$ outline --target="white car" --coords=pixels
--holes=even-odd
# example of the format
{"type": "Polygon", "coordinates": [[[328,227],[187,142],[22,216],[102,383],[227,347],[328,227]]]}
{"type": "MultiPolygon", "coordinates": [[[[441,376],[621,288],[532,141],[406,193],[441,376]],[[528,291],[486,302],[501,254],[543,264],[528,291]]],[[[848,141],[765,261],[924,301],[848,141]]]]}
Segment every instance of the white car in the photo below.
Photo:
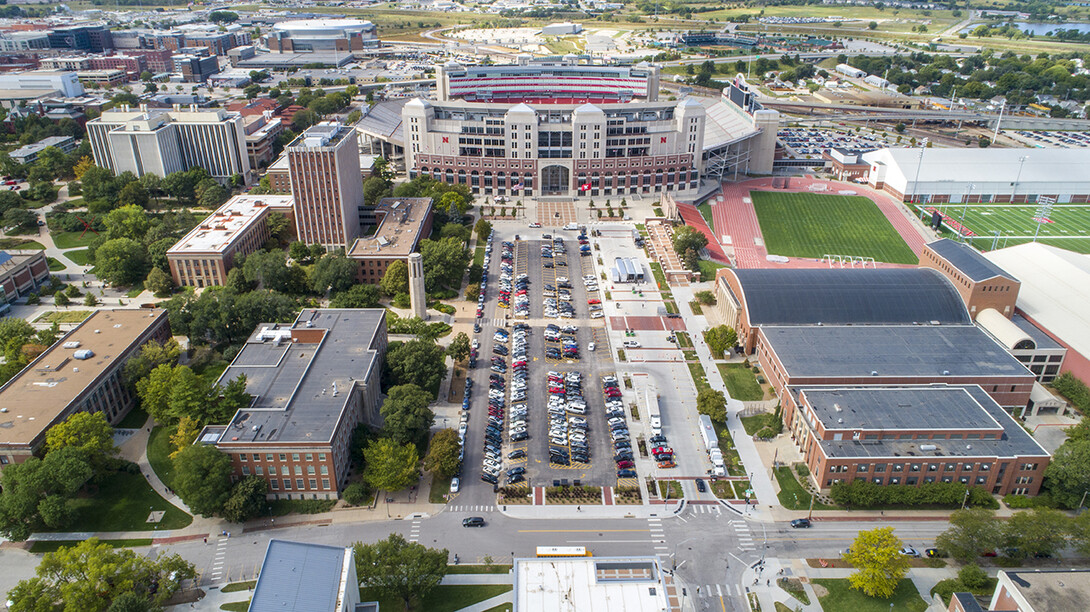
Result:
{"type": "Polygon", "coordinates": [[[451,481],[450,488],[450,493],[453,494],[458,493],[460,486],[460,480],[458,477],[454,477],[451,481]]]}
{"type": "Polygon", "coordinates": [[[530,223],[529,224],[529,228],[540,228],[542,227],[540,223],[536,222],[532,222],[530,223]]]}
{"type": "Polygon", "coordinates": [[[625,348],[639,348],[642,346],[638,341],[631,340],[622,342],[625,348]]]}
{"type": "Polygon", "coordinates": [[[594,352],[596,348],[596,343],[592,342],[588,344],[588,349],[590,352],[594,352]]]}
{"type": "Polygon", "coordinates": [[[604,318],[604,313],[601,311],[596,311],[591,313],[590,318],[594,319],[599,318],[604,318]]]}

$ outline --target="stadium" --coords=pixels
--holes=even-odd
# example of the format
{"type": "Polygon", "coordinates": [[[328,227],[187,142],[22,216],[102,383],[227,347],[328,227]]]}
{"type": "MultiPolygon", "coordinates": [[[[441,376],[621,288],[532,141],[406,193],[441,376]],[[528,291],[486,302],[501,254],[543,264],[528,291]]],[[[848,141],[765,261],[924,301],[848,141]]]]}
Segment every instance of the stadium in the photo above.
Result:
{"type": "Polygon", "coordinates": [[[364,147],[402,165],[410,176],[426,175],[448,183],[467,184],[475,194],[498,196],[621,196],[669,192],[688,199],[732,172],[771,173],[779,113],[757,107],[744,80],[737,78],[719,100],[700,102],[687,96],[675,101],[659,101],[659,68],[642,63],[634,66],[592,63],[588,58],[573,56],[537,60],[521,55],[517,64],[464,67],[450,62],[436,70],[436,99],[393,100],[377,104],[357,124],[364,147]]]}

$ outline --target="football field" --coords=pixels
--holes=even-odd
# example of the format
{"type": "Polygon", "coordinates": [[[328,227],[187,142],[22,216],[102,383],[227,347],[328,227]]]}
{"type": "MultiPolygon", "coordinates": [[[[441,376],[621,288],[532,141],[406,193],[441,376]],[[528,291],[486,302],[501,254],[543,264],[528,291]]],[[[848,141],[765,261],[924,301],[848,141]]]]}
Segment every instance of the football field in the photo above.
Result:
{"type": "MultiPolygon", "coordinates": [[[[974,246],[987,250],[995,243],[997,247],[1011,246],[1032,240],[1038,226],[1034,216],[1039,208],[1035,205],[1005,205],[1001,204],[971,205],[967,208],[960,204],[933,205],[955,221],[960,221],[964,213],[964,225],[976,235],[972,240],[974,246]],[[995,235],[999,232],[998,243],[995,235]]],[[[1090,204],[1061,204],[1054,206],[1049,217],[1051,223],[1041,223],[1038,238],[1039,242],[1083,253],[1090,253],[1090,204]]]]}
{"type": "Polygon", "coordinates": [[[768,254],[819,259],[828,254],[855,257],[870,257],[879,262],[917,264],[919,260],[873,201],[864,197],[807,193],[753,192],[751,196],[768,254]]]}

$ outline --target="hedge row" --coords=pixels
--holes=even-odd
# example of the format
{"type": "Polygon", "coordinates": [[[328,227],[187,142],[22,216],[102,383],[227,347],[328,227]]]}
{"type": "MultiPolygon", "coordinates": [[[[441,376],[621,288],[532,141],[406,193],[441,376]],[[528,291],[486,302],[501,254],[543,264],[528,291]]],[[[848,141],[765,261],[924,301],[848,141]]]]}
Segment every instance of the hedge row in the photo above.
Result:
{"type": "Polygon", "coordinates": [[[830,496],[839,505],[857,508],[870,508],[890,506],[940,506],[959,507],[965,499],[965,491],[969,491],[967,505],[991,508],[998,508],[998,503],[986,489],[979,487],[969,487],[961,483],[946,483],[942,482],[924,483],[918,486],[912,485],[881,485],[866,481],[857,481],[849,483],[837,483],[832,486],[830,496]]]}

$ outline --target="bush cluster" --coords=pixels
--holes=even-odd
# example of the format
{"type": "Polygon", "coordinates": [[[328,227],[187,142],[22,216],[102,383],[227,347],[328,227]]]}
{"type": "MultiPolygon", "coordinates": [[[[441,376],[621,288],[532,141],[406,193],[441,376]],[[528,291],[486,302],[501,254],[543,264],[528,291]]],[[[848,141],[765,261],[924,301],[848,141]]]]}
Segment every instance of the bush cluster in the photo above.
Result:
{"type": "Polygon", "coordinates": [[[918,486],[912,485],[881,485],[866,481],[861,480],[849,483],[837,483],[831,487],[830,495],[836,504],[857,508],[870,508],[882,506],[918,506],[925,505],[955,507],[960,506],[965,498],[965,491],[969,491],[967,505],[991,508],[997,508],[998,504],[986,489],[979,487],[969,487],[961,483],[946,483],[942,482],[924,483],[918,486]]]}

